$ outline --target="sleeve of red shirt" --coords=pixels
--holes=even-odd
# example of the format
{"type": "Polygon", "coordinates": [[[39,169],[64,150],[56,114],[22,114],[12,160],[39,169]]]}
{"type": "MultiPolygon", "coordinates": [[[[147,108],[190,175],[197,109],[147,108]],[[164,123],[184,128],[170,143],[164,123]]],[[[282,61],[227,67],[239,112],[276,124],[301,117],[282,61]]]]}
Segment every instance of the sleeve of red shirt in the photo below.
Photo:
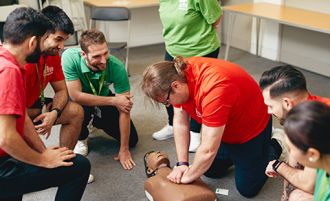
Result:
{"type": "Polygon", "coordinates": [[[218,127],[226,125],[226,123],[230,114],[230,110],[234,105],[239,96],[239,91],[235,85],[231,84],[221,84],[215,85],[210,83],[210,89],[204,92],[205,94],[201,102],[202,112],[202,123],[207,126],[212,127],[218,127]]]}
{"type": "Polygon", "coordinates": [[[55,55],[57,56],[52,56],[51,59],[51,65],[49,65],[54,67],[53,76],[51,80],[49,81],[52,82],[64,80],[64,75],[61,64],[61,60],[59,55],[55,55]]]}
{"type": "Polygon", "coordinates": [[[21,90],[25,90],[24,87],[25,85],[23,84],[24,80],[22,79],[22,75],[19,69],[9,68],[7,68],[1,72],[0,73],[0,106],[1,104],[0,110],[0,114],[13,115],[21,116],[24,115],[25,108],[21,107],[26,106],[21,103],[25,99],[24,94],[21,90]]]}

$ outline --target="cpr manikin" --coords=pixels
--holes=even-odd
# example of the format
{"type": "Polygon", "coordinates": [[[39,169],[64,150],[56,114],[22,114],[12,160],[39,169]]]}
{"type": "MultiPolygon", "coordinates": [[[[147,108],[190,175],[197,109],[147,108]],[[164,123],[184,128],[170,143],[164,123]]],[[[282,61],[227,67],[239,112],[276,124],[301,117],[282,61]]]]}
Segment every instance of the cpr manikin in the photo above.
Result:
{"type": "Polygon", "coordinates": [[[144,184],[145,191],[147,198],[151,201],[213,201],[217,200],[214,192],[200,179],[197,180],[189,184],[176,184],[170,181],[165,177],[171,172],[170,163],[168,157],[165,153],[158,151],[153,151],[147,153],[144,158],[145,166],[146,173],[148,178],[144,184]]]}

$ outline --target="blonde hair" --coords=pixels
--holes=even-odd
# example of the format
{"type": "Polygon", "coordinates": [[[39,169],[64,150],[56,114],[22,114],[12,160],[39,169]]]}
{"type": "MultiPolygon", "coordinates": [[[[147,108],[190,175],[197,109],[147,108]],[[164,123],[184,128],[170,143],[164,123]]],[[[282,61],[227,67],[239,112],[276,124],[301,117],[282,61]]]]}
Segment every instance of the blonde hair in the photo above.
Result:
{"type": "Polygon", "coordinates": [[[150,98],[156,103],[156,100],[161,97],[169,91],[171,87],[171,83],[177,80],[182,82],[186,82],[186,78],[185,74],[186,66],[187,66],[182,56],[178,56],[172,61],[163,61],[155,63],[147,67],[143,74],[143,79],[141,83],[141,88],[145,95],[150,98]]]}

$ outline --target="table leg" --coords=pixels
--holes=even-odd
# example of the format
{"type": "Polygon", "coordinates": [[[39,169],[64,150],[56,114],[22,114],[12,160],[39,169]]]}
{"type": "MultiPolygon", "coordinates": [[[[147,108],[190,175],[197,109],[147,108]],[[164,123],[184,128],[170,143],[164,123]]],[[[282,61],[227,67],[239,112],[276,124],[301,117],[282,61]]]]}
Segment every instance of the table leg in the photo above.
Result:
{"type": "Polygon", "coordinates": [[[226,43],[225,58],[223,59],[228,60],[228,57],[230,45],[232,39],[232,35],[235,23],[236,18],[236,14],[234,13],[229,13],[229,27],[227,33],[226,43]]]}

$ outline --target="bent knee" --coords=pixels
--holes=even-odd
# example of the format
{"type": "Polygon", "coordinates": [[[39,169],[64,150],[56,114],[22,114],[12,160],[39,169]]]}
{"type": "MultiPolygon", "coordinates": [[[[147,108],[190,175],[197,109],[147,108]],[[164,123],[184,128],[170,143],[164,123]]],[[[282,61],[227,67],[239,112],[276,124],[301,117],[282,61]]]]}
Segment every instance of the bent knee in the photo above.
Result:
{"type": "Polygon", "coordinates": [[[296,200],[303,201],[313,201],[313,195],[309,193],[303,191],[299,189],[296,189],[294,190],[290,193],[288,201],[298,201],[296,200]]]}
{"type": "Polygon", "coordinates": [[[91,166],[90,161],[85,157],[79,154],[76,154],[76,156],[73,160],[73,164],[75,165],[76,169],[82,172],[83,173],[90,172],[91,166]]]}
{"type": "Polygon", "coordinates": [[[74,102],[69,101],[65,107],[61,117],[62,117],[69,121],[73,121],[75,120],[82,121],[84,117],[84,111],[82,107],[82,106],[74,102]]]}
{"type": "Polygon", "coordinates": [[[266,178],[265,180],[261,180],[257,183],[246,183],[236,184],[236,187],[239,193],[243,196],[247,198],[251,198],[256,196],[260,191],[266,181],[266,178]]]}

